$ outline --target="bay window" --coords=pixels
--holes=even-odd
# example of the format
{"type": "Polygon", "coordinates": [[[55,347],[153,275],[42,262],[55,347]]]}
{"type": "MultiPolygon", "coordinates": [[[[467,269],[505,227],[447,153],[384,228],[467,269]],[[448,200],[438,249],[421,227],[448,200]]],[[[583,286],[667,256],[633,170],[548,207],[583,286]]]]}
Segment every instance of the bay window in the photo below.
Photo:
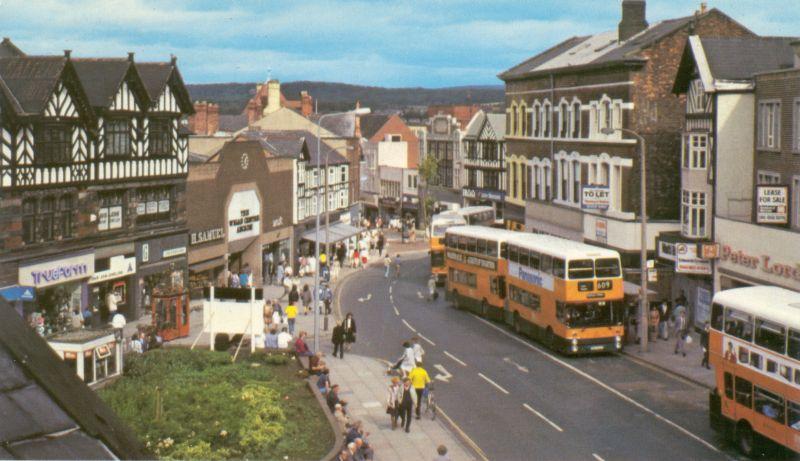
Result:
{"type": "Polygon", "coordinates": [[[709,146],[708,135],[704,133],[700,134],[690,133],[684,135],[682,162],[683,168],[694,169],[707,169],[709,146]]]}
{"type": "Polygon", "coordinates": [[[684,190],[682,192],[682,232],[684,236],[696,238],[703,238],[707,237],[707,210],[706,206],[707,200],[707,194],[703,192],[699,192],[684,190]]]}

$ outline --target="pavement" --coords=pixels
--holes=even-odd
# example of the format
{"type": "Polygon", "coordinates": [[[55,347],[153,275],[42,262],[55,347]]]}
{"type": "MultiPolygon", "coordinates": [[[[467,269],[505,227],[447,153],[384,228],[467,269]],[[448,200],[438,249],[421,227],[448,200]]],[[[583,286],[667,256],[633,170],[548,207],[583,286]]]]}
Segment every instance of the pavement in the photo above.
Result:
{"type": "MultiPolygon", "coordinates": [[[[478,458],[451,429],[446,420],[447,416],[441,414],[434,420],[427,418],[412,421],[411,432],[407,434],[399,429],[392,431],[389,417],[385,414],[388,379],[385,373],[387,365],[375,357],[346,353],[344,359],[331,357],[332,347],[329,334],[336,322],[331,317],[328,331],[322,331],[322,318],[321,322],[320,349],[327,355],[324,359],[330,370],[331,383],[340,385],[340,396],[348,402],[348,410],[352,418],[361,420],[369,435],[368,439],[375,452],[375,459],[381,461],[421,460],[434,459],[439,445],[446,445],[451,461],[474,460],[478,458]]],[[[209,347],[209,335],[202,331],[202,300],[193,300],[190,318],[190,336],[171,341],[167,345],[209,347]]],[[[426,251],[429,243],[420,237],[414,242],[401,242],[399,236],[390,233],[387,237],[387,251],[392,255],[426,251]]],[[[313,315],[301,315],[296,319],[296,331],[308,331],[307,344],[313,345],[313,315]]],[[[123,330],[126,338],[130,338],[140,324],[150,324],[150,316],[144,316],[138,320],[128,323],[123,330]]],[[[269,299],[278,298],[283,294],[283,288],[278,286],[266,286],[264,296],[269,299]]],[[[340,271],[336,283],[363,269],[344,268],[340,271]]],[[[383,268],[383,260],[374,254],[369,257],[368,265],[383,268]]],[[[302,277],[299,283],[313,285],[313,277],[302,277]]],[[[341,319],[341,308],[334,302],[334,314],[341,319]]]]}
{"type": "Polygon", "coordinates": [[[702,347],[700,345],[700,334],[696,332],[691,332],[692,343],[685,346],[686,356],[674,353],[676,341],[673,334],[668,340],[657,339],[649,342],[647,352],[641,352],[639,345],[629,344],[623,349],[623,353],[635,360],[653,366],[702,386],[709,388],[715,388],[715,376],[713,370],[701,366],[703,355],[702,347]]]}

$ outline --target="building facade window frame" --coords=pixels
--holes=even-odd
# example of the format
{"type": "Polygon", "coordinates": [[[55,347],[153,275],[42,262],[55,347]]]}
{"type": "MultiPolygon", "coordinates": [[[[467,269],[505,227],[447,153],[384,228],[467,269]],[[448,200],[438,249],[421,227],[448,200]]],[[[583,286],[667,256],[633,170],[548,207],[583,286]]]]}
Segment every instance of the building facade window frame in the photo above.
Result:
{"type": "Polygon", "coordinates": [[[154,157],[168,157],[172,155],[171,131],[172,127],[171,120],[165,117],[154,117],[149,119],[148,128],[148,155],[154,157]]]}
{"type": "Polygon", "coordinates": [[[532,137],[537,138],[542,137],[542,105],[537,99],[533,104],[532,114],[534,122],[532,126],[532,137]]]}
{"type": "Polygon", "coordinates": [[[110,190],[98,193],[98,218],[97,231],[111,231],[120,229],[125,226],[125,213],[126,207],[125,190],[110,190]],[[118,222],[113,218],[118,212],[120,217],[118,222]]]}
{"type": "Polygon", "coordinates": [[[105,122],[105,157],[123,158],[130,157],[132,153],[131,128],[132,120],[128,117],[109,117],[105,122]]]}
{"type": "Polygon", "coordinates": [[[706,192],[683,189],[681,193],[682,197],[682,208],[681,219],[682,233],[685,237],[696,238],[708,238],[708,195],[706,192]]]}
{"type": "Polygon", "coordinates": [[[517,120],[518,116],[518,106],[515,100],[511,105],[510,114],[510,122],[509,132],[511,136],[517,136],[518,134],[517,120]]]}
{"type": "Polygon", "coordinates": [[[800,97],[796,97],[798,98],[794,98],[792,108],[792,127],[793,153],[800,153],[800,97]]]}
{"type": "Polygon", "coordinates": [[[582,105],[579,99],[573,98],[571,105],[572,108],[571,113],[571,117],[572,119],[570,128],[571,132],[569,137],[573,139],[578,139],[582,137],[581,133],[582,105]]]}
{"type": "Polygon", "coordinates": [[[762,150],[767,150],[776,151],[780,150],[781,116],[781,101],[778,99],[766,99],[758,101],[757,122],[757,147],[762,150]]]}
{"type": "Polygon", "coordinates": [[[542,105],[542,138],[551,138],[553,135],[552,131],[553,129],[552,119],[553,117],[553,111],[551,102],[547,98],[542,105]]]}
{"type": "Polygon", "coordinates": [[[526,137],[530,137],[530,127],[527,122],[528,120],[528,108],[526,103],[523,99],[520,104],[518,108],[519,112],[519,120],[520,126],[519,130],[520,132],[520,136],[526,137]]]}
{"type": "Polygon", "coordinates": [[[71,163],[72,137],[72,131],[75,127],[70,123],[48,121],[37,125],[34,130],[34,142],[35,148],[34,163],[38,165],[65,165],[71,163]]]}
{"type": "Polygon", "coordinates": [[[781,183],[781,174],[777,172],[766,170],[758,170],[756,177],[756,185],[777,185],[781,183]]]}
{"type": "Polygon", "coordinates": [[[172,187],[167,186],[165,187],[150,187],[137,189],[136,194],[137,205],[136,210],[136,225],[142,225],[167,222],[171,221],[172,211],[176,209],[175,204],[174,191],[172,187]]]}
{"type": "Polygon", "coordinates": [[[684,134],[682,146],[682,168],[696,170],[703,170],[707,169],[710,146],[710,137],[708,133],[702,132],[690,132],[684,134]]]}

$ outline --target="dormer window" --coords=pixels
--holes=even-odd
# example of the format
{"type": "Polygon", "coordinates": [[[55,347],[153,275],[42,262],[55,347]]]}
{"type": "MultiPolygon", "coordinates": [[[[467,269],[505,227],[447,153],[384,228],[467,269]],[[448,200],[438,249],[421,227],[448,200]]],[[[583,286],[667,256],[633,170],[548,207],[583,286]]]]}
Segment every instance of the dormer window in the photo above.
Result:
{"type": "Polygon", "coordinates": [[[35,163],[43,165],[65,164],[70,162],[70,149],[71,145],[70,138],[70,125],[62,123],[48,123],[38,127],[35,133],[35,163]]]}
{"type": "Polygon", "coordinates": [[[110,156],[123,157],[131,155],[131,121],[127,118],[113,118],[106,121],[105,134],[105,155],[110,156]]]}
{"type": "Polygon", "coordinates": [[[152,156],[169,156],[171,152],[170,131],[170,120],[163,118],[155,118],[150,120],[149,129],[149,154],[152,156]]]}

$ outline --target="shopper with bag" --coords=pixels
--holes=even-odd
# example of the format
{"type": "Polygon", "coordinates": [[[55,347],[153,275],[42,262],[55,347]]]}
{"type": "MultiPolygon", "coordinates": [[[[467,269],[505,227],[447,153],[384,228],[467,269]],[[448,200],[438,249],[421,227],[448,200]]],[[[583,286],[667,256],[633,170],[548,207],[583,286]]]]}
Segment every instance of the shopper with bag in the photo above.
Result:
{"type": "Polygon", "coordinates": [[[688,323],[686,317],[686,310],[681,310],[676,319],[674,329],[676,337],[676,343],[674,353],[676,354],[681,353],[686,358],[685,344],[691,344],[691,338],[688,332],[688,323]]]}
{"type": "Polygon", "coordinates": [[[398,377],[392,377],[388,390],[387,407],[386,412],[390,417],[392,430],[395,430],[397,426],[397,422],[399,415],[399,405],[402,394],[402,387],[398,377]]]}

